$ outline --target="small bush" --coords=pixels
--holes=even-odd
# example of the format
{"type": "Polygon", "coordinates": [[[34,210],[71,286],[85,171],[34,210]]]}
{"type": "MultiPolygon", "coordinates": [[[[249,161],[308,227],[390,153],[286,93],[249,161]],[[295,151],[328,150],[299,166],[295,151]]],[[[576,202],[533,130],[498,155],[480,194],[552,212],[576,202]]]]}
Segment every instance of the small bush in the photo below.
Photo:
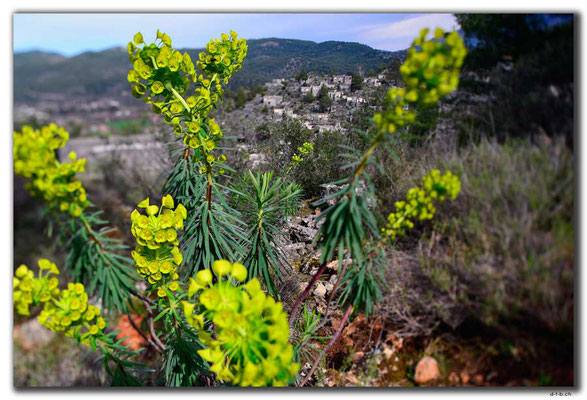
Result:
{"type": "Polygon", "coordinates": [[[341,168],[345,162],[340,156],[341,151],[339,145],[349,144],[351,139],[340,131],[326,131],[322,133],[316,133],[302,125],[299,121],[284,118],[282,122],[264,125],[263,136],[268,139],[260,144],[261,151],[267,155],[268,161],[268,170],[278,171],[287,169],[294,154],[303,143],[308,142],[313,144],[314,150],[310,156],[304,158],[304,162],[294,168],[291,172],[291,176],[295,177],[295,181],[301,185],[306,198],[317,197],[321,195],[323,191],[321,185],[337,180],[345,175],[341,168]]]}

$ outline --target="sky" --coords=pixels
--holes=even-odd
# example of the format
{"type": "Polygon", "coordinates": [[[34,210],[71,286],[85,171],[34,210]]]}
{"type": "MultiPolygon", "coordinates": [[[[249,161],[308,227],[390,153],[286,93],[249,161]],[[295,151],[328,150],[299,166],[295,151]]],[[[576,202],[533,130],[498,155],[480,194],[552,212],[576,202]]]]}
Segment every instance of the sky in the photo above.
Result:
{"type": "Polygon", "coordinates": [[[423,27],[439,27],[449,30],[459,29],[453,14],[395,14],[391,13],[301,14],[139,14],[64,14],[14,13],[13,29],[13,48],[15,52],[34,50],[52,51],[69,56],[76,55],[86,51],[96,51],[117,46],[125,46],[136,32],[142,32],[146,41],[154,40],[157,28],[172,38],[174,47],[202,47],[213,37],[219,37],[221,33],[233,30],[246,39],[255,39],[271,37],[310,40],[317,42],[332,40],[362,43],[377,49],[394,51],[407,48],[423,27]]]}

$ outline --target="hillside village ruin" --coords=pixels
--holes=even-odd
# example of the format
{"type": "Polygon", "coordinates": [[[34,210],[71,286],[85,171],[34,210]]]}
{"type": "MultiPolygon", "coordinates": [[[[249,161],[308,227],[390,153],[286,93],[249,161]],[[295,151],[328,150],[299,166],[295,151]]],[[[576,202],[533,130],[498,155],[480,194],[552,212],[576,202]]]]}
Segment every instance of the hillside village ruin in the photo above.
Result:
{"type": "MultiPolygon", "coordinates": [[[[345,130],[345,122],[357,107],[363,105],[368,105],[375,109],[375,104],[369,104],[374,90],[381,88],[387,89],[396,85],[396,81],[387,79],[387,73],[380,73],[376,76],[364,77],[361,90],[351,91],[351,75],[329,75],[310,73],[305,80],[278,78],[265,83],[263,96],[257,95],[253,100],[246,103],[241,113],[250,114],[263,114],[262,120],[279,121],[285,117],[299,120],[307,129],[323,131],[332,130],[345,130]],[[317,99],[322,87],[326,88],[332,103],[328,110],[320,112],[315,104],[304,104],[304,98],[311,94],[312,98],[317,99]]],[[[128,92],[122,92],[120,101],[109,98],[90,99],[53,96],[41,96],[36,104],[15,104],[15,121],[52,121],[59,125],[80,128],[73,129],[72,136],[80,136],[109,137],[113,133],[111,128],[116,122],[141,118],[147,111],[143,104],[133,102],[128,92]]],[[[157,127],[161,126],[156,117],[149,114],[151,126],[138,133],[147,134],[157,133],[157,127]]],[[[238,110],[233,112],[235,116],[239,114],[238,110]]]]}
{"type": "Polygon", "coordinates": [[[273,117],[272,120],[280,120],[285,116],[293,119],[300,120],[305,127],[312,130],[317,129],[321,132],[329,130],[346,130],[343,125],[344,117],[355,108],[363,104],[369,104],[369,95],[373,89],[383,86],[389,87],[397,85],[395,80],[387,81],[385,73],[381,73],[376,76],[363,78],[363,89],[353,92],[351,89],[352,75],[328,75],[310,74],[306,80],[299,80],[294,78],[286,79],[275,79],[265,84],[266,93],[262,98],[262,104],[273,117]],[[298,111],[301,99],[310,94],[313,98],[317,98],[322,87],[326,88],[332,104],[327,111],[323,112],[306,112],[302,114],[298,111]]]}

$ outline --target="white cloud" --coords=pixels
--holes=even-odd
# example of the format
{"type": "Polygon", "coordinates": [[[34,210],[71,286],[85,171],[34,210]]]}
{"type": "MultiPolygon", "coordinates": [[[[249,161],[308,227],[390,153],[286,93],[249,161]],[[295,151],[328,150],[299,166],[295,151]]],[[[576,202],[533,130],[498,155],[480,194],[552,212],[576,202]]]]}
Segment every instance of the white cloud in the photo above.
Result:
{"type": "Polygon", "coordinates": [[[460,28],[453,14],[427,14],[406,19],[396,22],[385,24],[369,25],[363,26],[360,36],[362,41],[369,44],[374,47],[387,50],[401,50],[407,48],[415,37],[419,35],[421,29],[426,28],[433,30],[437,27],[450,31],[460,28]]]}

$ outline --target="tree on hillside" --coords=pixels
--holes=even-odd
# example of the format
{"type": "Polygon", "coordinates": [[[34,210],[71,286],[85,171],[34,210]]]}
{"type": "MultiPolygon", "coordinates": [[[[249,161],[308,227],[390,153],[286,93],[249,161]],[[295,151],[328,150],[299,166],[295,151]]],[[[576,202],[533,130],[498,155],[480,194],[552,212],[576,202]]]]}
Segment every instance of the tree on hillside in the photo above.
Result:
{"type": "Polygon", "coordinates": [[[302,68],[302,69],[298,75],[297,74],[296,79],[301,81],[309,79],[308,78],[308,74],[305,68],[302,68]]]}
{"type": "Polygon", "coordinates": [[[485,88],[478,82],[464,82],[463,88],[481,88],[492,93],[492,102],[482,104],[475,122],[490,134],[502,139],[511,136],[533,136],[540,132],[545,132],[550,136],[565,135],[568,143],[572,147],[574,132],[573,126],[574,104],[574,20],[572,15],[518,14],[513,15],[473,14],[455,14],[464,33],[467,44],[471,47],[465,62],[465,67],[476,72],[484,71],[492,77],[485,88]],[[509,60],[509,68],[503,68],[497,64],[505,59],[509,60]]]}
{"type": "Polygon", "coordinates": [[[309,90],[303,98],[303,102],[308,103],[308,104],[313,102],[314,100],[315,102],[315,98],[311,91],[310,92],[309,90]]]}
{"type": "Polygon", "coordinates": [[[363,84],[363,80],[360,74],[356,73],[353,73],[352,75],[351,86],[351,91],[353,91],[353,92],[361,89],[363,84]]]}
{"type": "Polygon", "coordinates": [[[320,112],[324,112],[329,111],[331,106],[332,106],[332,100],[329,96],[329,91],[327,87],[323,85],[322,85],[319,91],[318,96],[318,103],[320,112]]]}
{"type": "Polygon", "coordinates": [[[239,86],[239,88],[236,95],[235,102],[235,107],[238,109],[242,109],[246,103],[247,101],[247,97],[245,92],[243,88],[239,86]]]}
{"type": "Polygon", "coordinates": [[[248,89],[246,99],[247,101],[251,101],[255,98],[257,94],[264,96],[265,94],[265,90],[264,86],[260,85],[253,85],[248,89]]]}
{"type": "Polygon", "coordinates": [[[388,66],[384,71],[384,75],[383,84],[391,84],[394,80],[396,86],[403,86],[403,79],[399,70],[399,69],[403,62],[403,58],[397,57],[392,60],[388,66]]]}

